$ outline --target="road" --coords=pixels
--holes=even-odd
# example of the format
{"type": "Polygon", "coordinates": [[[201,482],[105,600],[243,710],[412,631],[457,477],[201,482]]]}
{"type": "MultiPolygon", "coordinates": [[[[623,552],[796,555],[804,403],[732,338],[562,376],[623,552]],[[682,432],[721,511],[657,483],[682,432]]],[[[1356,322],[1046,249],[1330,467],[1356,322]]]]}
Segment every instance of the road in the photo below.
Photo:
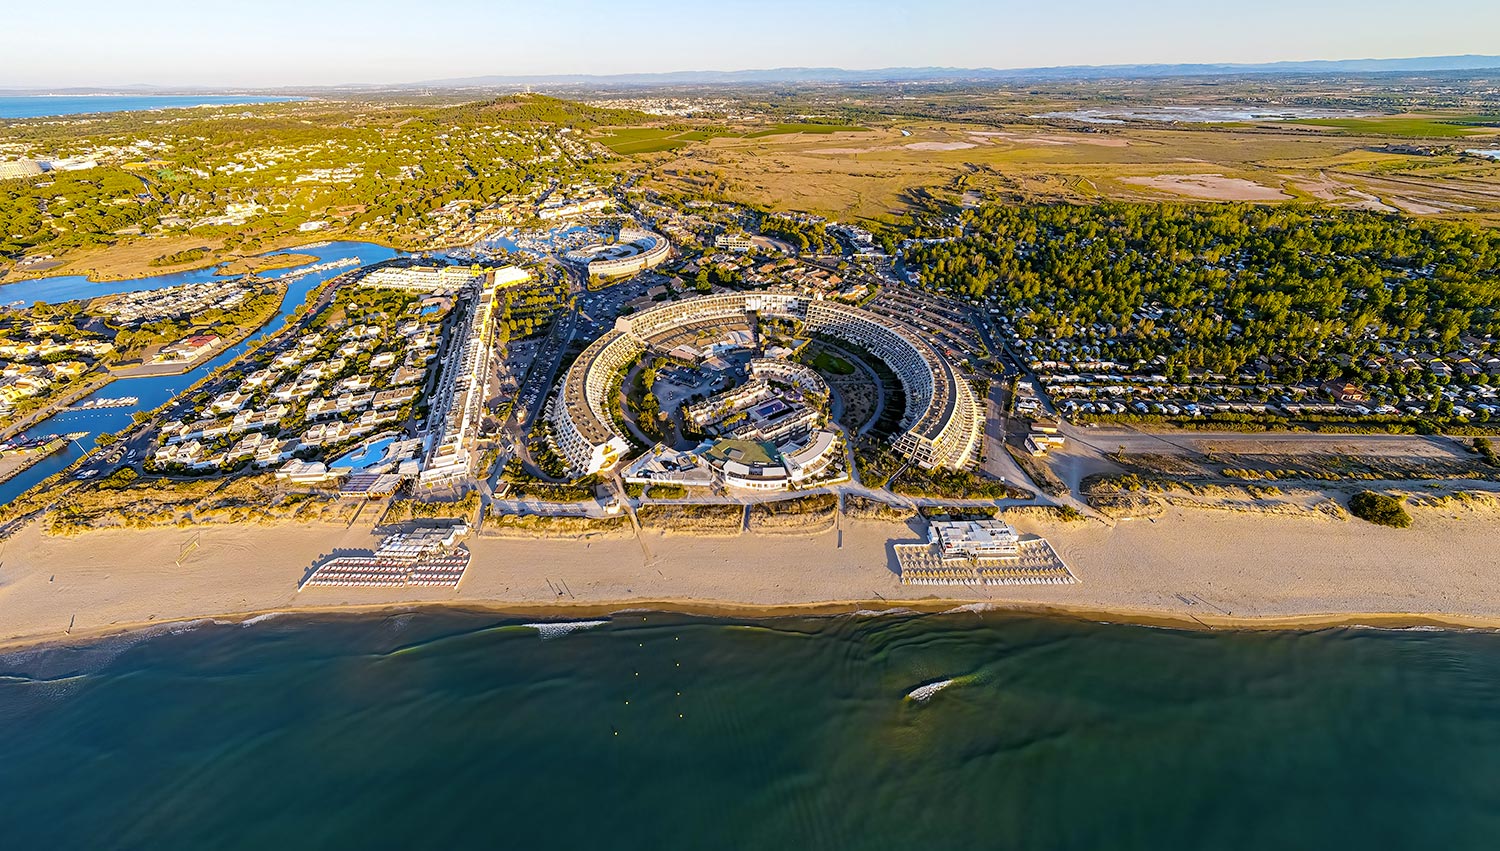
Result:
{"type": "Polygon", "coordinates": [[[1127,454],[1158,453],[1181,454],[1202,454],[1213,449],[1233,447],[1252,453],[1258,449],[1269,448],[1282,452],[1298,449],[1326,452],[1356,452],[1387,455],[1412,454],[1469,457],[1468,449],[1456,439],[1437,435],[1347,434],[1313,432],[1249,432],[1158,430],[1152,431],[1120,426],[1081,427],[1063,422],[1062,433],[1069,439],[1107,455],[1119,452],[1122,446],[1127,454]]]}

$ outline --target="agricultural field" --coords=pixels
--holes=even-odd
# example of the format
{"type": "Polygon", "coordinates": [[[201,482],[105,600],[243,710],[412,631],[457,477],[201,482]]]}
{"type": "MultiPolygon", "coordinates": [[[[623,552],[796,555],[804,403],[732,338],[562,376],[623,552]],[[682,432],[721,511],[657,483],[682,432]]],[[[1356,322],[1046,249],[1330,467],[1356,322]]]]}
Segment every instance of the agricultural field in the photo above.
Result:
{"type": "Polygon", "coordinates": [[[628,128],[612,128],[605,135],[594,139],[616,154],[627,156],[675,150],[696,142],[704,141],[712,136],[709,132],[700,130],[685,130],[670,128],[632,127],[628,128]]]}
{"type": "Polygon", "coordinates": [[[867,128],[850,125],[817,124],[813,123],[801,122],[797,123],[781,123],[769,128],[750,132],[744,135],[748,138],[759,138],[778,135],[797,134],[823,135],[841,132],[866,132],[867,128]]]}
{"type": "Polygon", "coordinates": [[[1500,116],[1490,115],[1401,115],[1338,119],[1333,118],[1301,119],[1291,123],[1322,128],[1336,128],[1353,135],[1377,135],[1425,139],[1452,138],[1493,135],[1500,126],[1500,116]]]}

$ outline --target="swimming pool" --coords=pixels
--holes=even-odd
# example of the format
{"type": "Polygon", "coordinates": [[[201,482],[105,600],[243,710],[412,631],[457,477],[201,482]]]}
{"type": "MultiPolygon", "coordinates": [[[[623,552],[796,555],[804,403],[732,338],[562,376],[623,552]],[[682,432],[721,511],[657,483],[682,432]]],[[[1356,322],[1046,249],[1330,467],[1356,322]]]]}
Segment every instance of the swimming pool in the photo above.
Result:
{"type": "Polygon", "coordinates": [[[339,467],[350,467],[357,471],[363,470],[378,463],[384,458],[386,450],[395,440],[395,436],[388,436],[356,448],[349,453],[334,461],[330,466],[339,467]]]}

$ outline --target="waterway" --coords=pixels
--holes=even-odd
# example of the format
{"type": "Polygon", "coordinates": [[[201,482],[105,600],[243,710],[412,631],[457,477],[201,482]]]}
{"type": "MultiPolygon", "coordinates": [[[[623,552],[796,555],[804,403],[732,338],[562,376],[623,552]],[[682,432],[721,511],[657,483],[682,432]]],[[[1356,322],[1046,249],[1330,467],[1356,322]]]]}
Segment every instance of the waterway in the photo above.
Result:
{"type": "Polygon", "coordinates": [[[720,620],[633,612],[586,623],[526,625],[526,620],[456,612],[375,617],[281,616],[248,623],[179,625],[81,646],[0,655],[0,793],[8,848],[558,848],[909,851],[915,849],[1222,851],[1285,849],[1494,849],[1499,835],[1500,634],[1332,629],[1309,632],[1195,632],[1001,614],[720,620]]]}
{"type": "Polygon", "coordinates": [[[1166,123],[1214,123],[1260,121],[1288,121],[1324,118],[1350,118],[1367,117],[1369,113],[1340,110],[1288,107],[1245,107],[1232,106],[1161,106],[1093,108],[1043,113],[1032,117],[1069,119],[1092,124],[1123,124],[1129,121],[1142,121],[1166,123]]]}
{"type": "Polygon", "coordinates": [[[299,101],[303,98],[256,95],[102,95],[45,95],[0,97],[0,118],[30,118],[117,112],[145,111],[168,108],[186,108],[202,106],[226,106],[299,101]]]}
{"type": "MultiPolygon", "coordinates": [[[[82,400],[130,396],[138,397],[138,404],[130,407],[63,411],[26,430],[27,436],[84,432],[88,435],[73,442],[65,452],[59,452],[0,486],[0,504],[7,503],[37,483],[63,469],[94,448],[98,434],[116,432],[131,424],[134,413],[159,407],[210,372],[242,355],[253,341],[282,330],[289,315],[306,300],[308,293],[325,281],[354,267],[345,267],[310,274],[291,281],[277,315],[250,337],[184,374],[116,379],[82,400]]],[[[209,269],[134,280],[98,283],[76,276],[63,276],[0,286],[0,303],[17,300],[57,302],[216,280],[209,269]],[[25,296],[11,295],[13,287],[24,287],[25,296]]],[[[299,253],[314,256],[317,262],[354,258],[364,265],[391,259],[401,253],[393,249],[364,242],[334,242],[318,247],[293,247],[269,254],[299,253]]],[[[295,272],[299,267],[267,273],[267,278],[295,272]]]]}

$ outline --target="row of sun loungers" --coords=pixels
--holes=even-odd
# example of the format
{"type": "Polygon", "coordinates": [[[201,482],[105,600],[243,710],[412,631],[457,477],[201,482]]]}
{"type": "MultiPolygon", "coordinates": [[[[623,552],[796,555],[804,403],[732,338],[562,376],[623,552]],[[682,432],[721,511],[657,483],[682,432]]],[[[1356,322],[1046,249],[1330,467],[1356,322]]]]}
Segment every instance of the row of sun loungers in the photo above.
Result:
{"type": "Polygon", "coordinates": [[[1072,584],[1078,581],[1065,569],[1058,569],[1042,571],[1008,570],[977,570],[957,568],[922,569],[902,570],[901,583],[908,585],[1036,585],[1072,584]]]}
{"type": "Polygon", "coordinates": [[[303,587],[322,586],[353,587],[401,587],[406,586],[457,587],[469,564],[470,556],[466,551],[458,554],[427,557],[417,561],[384,559],[371,556],[334,558],[324,563],[303,583],[303,587]]]}

